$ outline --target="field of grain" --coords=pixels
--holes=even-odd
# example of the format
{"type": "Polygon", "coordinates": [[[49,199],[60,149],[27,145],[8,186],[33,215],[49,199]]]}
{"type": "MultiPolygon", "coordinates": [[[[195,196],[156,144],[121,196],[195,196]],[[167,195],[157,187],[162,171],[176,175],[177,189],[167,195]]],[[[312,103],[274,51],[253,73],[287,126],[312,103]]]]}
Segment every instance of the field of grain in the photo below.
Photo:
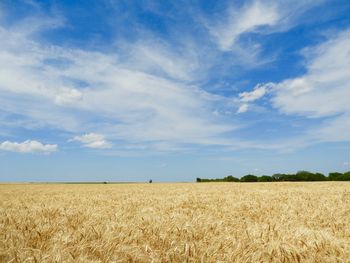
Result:
{"type": "Polygon", "coordinates": [[[342,182],[324,182],[320,183],[252,183],[152,184],[75,185],[43,184],[0,184],[0,262],[311,262],[350,262],[350,183],[342,182]]]}

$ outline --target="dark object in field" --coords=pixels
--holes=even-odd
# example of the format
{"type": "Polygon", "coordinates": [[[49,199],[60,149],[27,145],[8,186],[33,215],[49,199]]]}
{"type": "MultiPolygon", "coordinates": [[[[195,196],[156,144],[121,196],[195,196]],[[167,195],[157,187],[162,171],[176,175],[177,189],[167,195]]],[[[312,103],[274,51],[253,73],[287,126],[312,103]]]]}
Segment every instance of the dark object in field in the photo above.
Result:
{"type": "Polygon", "coordinates": [[[149,183],[152,183],[152,179],[151,180],[150,178],[149,183]]]}
{"type": "Polygon", "coordinates": [[[103,182],[103,184],[107,184],[107,182],[103,182]]]}

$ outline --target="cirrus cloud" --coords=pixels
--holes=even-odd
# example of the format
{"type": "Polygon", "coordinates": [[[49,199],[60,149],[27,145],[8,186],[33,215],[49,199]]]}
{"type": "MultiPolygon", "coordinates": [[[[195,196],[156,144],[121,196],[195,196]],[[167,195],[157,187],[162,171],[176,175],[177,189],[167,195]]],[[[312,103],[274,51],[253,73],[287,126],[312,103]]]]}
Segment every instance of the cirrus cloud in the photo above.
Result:
{"type": "MultiPolygon", "coordinates": [[[[234,123],[228,124],[210,114],[214,109],[228,107],[230,99],[210,93],[193,84],[188,84],[188,79],[192,79],[192,75],[184,72],[192,72],[196,64],[192,59],[160,44],[155,44],[150,39],[145,47],[138,43],[128,46],[131,50],[122,50],[126,54],[132,54],[136,49],[137,59],[130,55],[120,58],[119,54],[110,54],[98,51],[83,50],[77,47],[70,49],[37,41],[32,34],[15,27],[8,28],[0,25],[0,102],[7,113],[23,116],[36,124],[77,134],[87,130],[95,130],[97,134],[106,134],[109,138],[129,144],[148,143],[168,143],[172,145],[181,144],[203,145],[222,144],[221,135],[236,128],[234,123]],[[87,84],[82,88],[81,83],[87,84]]],[[[105,148],[109,145],[98,139],[94,142],[85,142],[86,147],[105,148]]],[[[34,29],[28,31],[39,34],[42,27],[33,25],[34,29]]],[[[80,140],[88,140],[83,136],[80,140]]]]}
{"type": "Polygon", "coordinates": [[[226,17],[226,21],[224,21],[215,26],[209,27],[209,31],[216,41],[220,49],[224,51],[228,51],[232,49],[233,46],[239,37],[241,35],[247,32],[255,31],[258,27],[263,26],[272,26],[277,22],[279,18],[279,14],[276,5],[271,2],[269,3],[263,3],[260,1],[254,1],[251,3],[246,3],[243,7],[239,9],[235,8],[230,8],[227,16],[226,17]]]}

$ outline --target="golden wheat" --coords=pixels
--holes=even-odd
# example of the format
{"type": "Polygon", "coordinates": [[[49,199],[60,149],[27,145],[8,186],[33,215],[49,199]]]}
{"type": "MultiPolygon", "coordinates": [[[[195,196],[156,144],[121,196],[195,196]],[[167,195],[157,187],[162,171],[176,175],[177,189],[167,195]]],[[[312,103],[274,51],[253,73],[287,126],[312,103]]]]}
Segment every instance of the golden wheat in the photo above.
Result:
{"type": "Polygon", "coordinates": [[[42,184],[0,184],[0,262],[7,262],[311,262],[350,262],[350,183],[322,182],[324,183],[251,183],[165,184],[62,185],[42,184]]]}

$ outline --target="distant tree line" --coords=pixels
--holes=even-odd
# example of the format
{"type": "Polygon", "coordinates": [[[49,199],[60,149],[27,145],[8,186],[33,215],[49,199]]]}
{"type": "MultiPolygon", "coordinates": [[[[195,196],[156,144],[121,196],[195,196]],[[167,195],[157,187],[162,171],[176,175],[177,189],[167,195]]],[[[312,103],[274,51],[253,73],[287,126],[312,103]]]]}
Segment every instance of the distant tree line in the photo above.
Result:
{"type": "Polygon", "coordinates": [[[197,178],[196,181],[199,182],[272,182],[293,181],[297,182],[312,181],[350,181],[350,171],[345,173],[333,172],[329,173],[327,177],[321,173],[314,173],[306,171],[300,171],[295,174],[286,174],[278,173],[271,176],[267,175],[258,176],[250,174],[244,176],[239,179],[230,175],[223,178],[209,179],[197,178]]]}

